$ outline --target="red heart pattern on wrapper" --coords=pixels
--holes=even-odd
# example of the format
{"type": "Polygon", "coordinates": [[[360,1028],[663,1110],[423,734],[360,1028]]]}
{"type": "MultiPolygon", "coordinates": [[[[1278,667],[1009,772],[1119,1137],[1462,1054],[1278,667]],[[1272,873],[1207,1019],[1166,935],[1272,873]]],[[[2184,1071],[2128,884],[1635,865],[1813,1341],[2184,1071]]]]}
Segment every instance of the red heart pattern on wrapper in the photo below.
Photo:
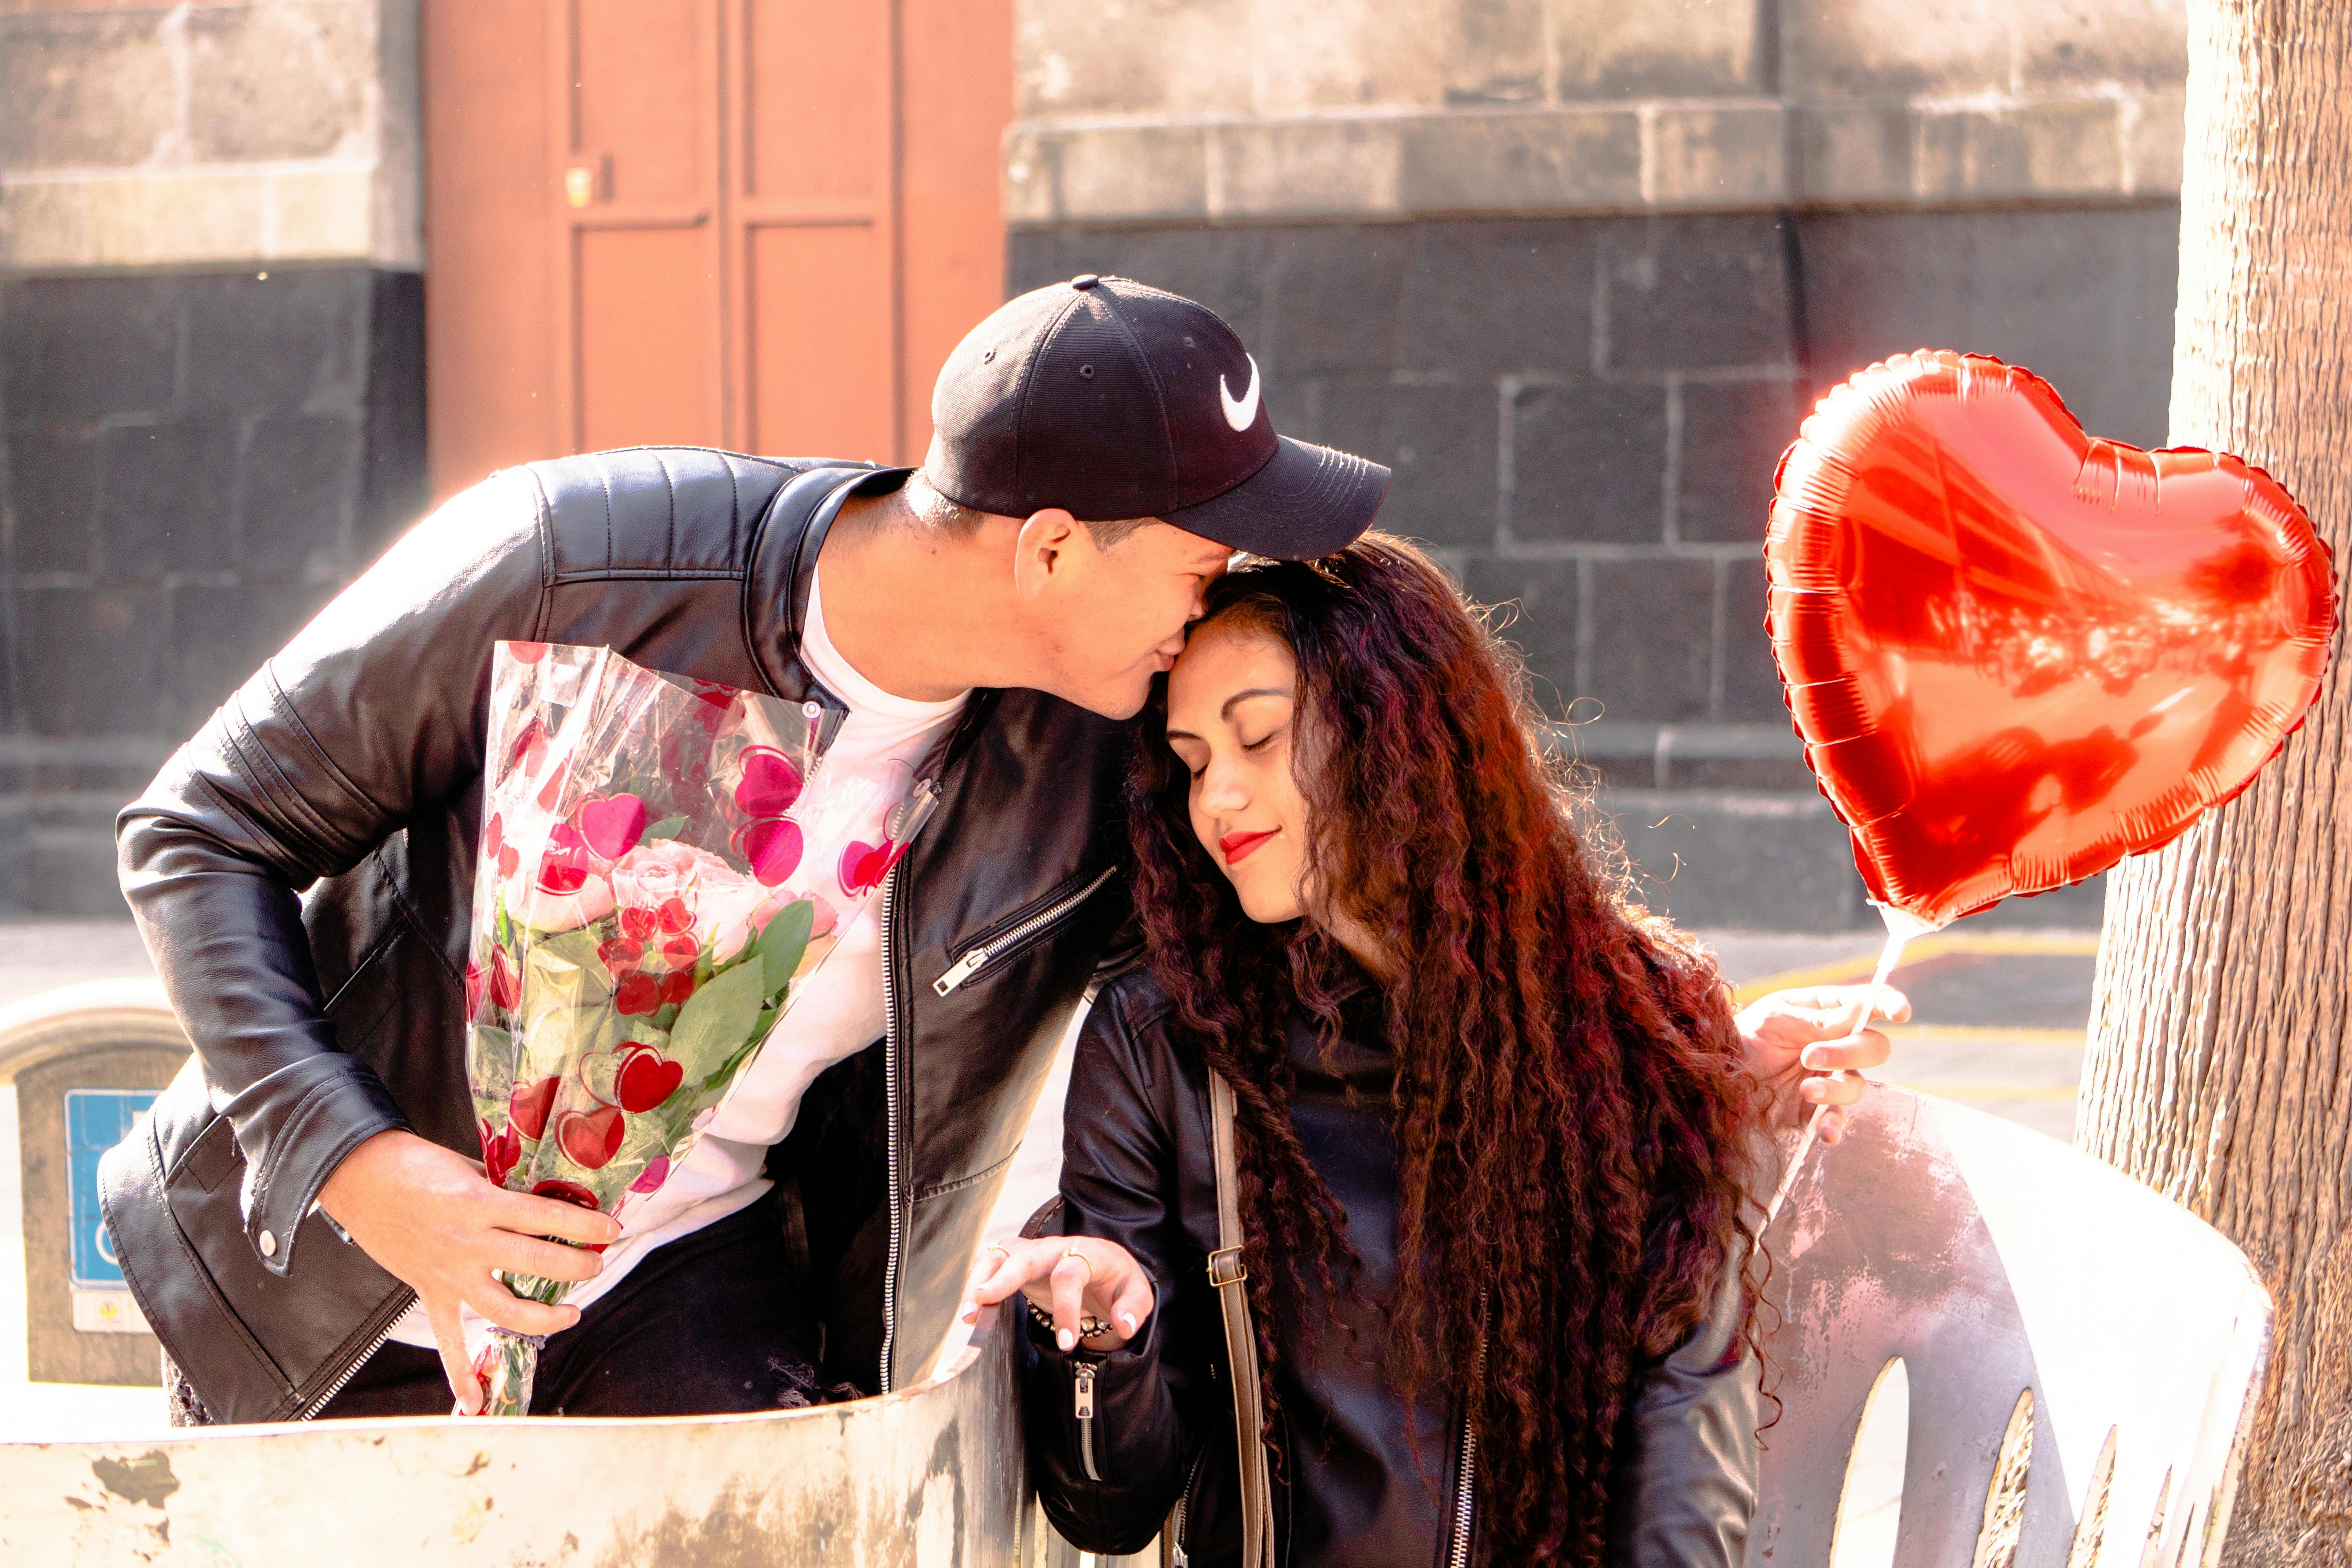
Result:
{"type": "MultiPolygon", "coordinates": [[[[467,1065],[488,1175],[499,1184],[614,1213],[627,1228],[687,1159],[814,968],[864,904],[808,868],[887,863],[930,807],[929,795],[902,811],[913,780],[842,775],[811,819],[809,798],[828,778],[814,742],[824,710],[639,668],[609,650],[548,644],[526,660],[507,644],[493,658],[488,754],[503,762],[486,785],[468,962],[467,1065]],[[865,843],[851,819],[858,812],[906,816],[895,846],[865,843]]],[[[480,1361],[493,1414],[527,1414],[536,1348],[495,1329],[480,1361]]],[[[505,1276],[509,1288],[533,1300],[560,1301],[570,1288],[557,1281],[505,1276]]]]}

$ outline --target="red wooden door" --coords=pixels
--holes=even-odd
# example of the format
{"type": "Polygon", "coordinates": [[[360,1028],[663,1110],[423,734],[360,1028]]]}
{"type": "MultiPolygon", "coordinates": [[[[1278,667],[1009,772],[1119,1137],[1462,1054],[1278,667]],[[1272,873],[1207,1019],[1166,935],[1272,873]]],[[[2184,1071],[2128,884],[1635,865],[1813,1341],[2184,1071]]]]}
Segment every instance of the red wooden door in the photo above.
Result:
{"type": "Polygon", "coordinates": [[[757,450],[887,455],[899,449],[898,321],[895,5],[822,0],[728,0],[737,30],[733,56],[740,67],[727,117],[733,157],[727,227],[733,266],[731,297],[742,347],[730,384],[740,437],[757,450]]]}
{"type": "Polygon", "coordinates": [[[560,436],[575,450],[647,443],[728,445],[729,424],[722,387],[726,324],[722,299],[722,157],[713,105],[718,101],[721,0],[553,0],[547,5],[551,188],[561,193],[552,225],[556,411],[560,436]]]}
{"type": "Polygon", "coordinates": [[[946,353],[1002,296],[1003,256],[998,147],[1012,115],[1012,0],[425,0],[428,426],[436,493],[445,495],[504,464],[564,452],[652,442],[717,444],[776,454],[919,459],[929,437],[929,388],[946,353]]]}

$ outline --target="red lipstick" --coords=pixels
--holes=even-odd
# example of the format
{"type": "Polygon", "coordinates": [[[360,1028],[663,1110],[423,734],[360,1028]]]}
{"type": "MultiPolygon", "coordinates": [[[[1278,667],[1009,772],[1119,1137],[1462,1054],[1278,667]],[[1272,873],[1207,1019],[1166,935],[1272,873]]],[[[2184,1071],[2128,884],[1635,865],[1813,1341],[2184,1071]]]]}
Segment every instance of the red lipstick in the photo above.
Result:
{"type": "Polygon", "coordinates": [[[1236,864],[1274,837],[1278,830],[1265,830],[1258,832],[1235,833],[1225,836],[1220,841],[1219,846],[1228,865],[1236,864]]]}

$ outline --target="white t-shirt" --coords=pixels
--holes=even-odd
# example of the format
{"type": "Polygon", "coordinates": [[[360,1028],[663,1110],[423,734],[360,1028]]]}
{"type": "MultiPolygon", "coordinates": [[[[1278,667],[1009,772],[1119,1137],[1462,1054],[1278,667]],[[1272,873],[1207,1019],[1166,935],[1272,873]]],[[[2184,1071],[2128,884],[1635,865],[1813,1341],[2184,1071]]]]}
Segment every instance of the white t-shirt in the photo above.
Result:
{"type": "MultiPolygon", "coordinates": [[[[761,1197],[771,1184],[761,1173],[768,1147],[789,1133],[808,1085],[825,1068],[881,1039],[886,1026],[879,895],[867,901],[821,965],[797,988],[789,1009],[688,1157],[673,1168],[661,1189],[626,1213],[623,1239],[606,1249],[603,1273],[575,1288],[567,1300],[583,1308],[613,1288],[652,1249],[734,1214],[761,1197]]],[[[918,701],[884,691],[849,664],[831,642],[823,612],[821,565],[812,585],[799,656],[813,678],[847,707],[847,715],[824,758],[823,769],[883,773],[894,763],[915,770],[961,713],[969,694],[940,701],[918,701]]],[[[399,1321],[393,1338],[428,1349],[434,1342],[420,1304],[399,1321]]],[[[468,1308],[463,1313],[470,1349],[479,1350],[488,1325],[468,1308]]]]}

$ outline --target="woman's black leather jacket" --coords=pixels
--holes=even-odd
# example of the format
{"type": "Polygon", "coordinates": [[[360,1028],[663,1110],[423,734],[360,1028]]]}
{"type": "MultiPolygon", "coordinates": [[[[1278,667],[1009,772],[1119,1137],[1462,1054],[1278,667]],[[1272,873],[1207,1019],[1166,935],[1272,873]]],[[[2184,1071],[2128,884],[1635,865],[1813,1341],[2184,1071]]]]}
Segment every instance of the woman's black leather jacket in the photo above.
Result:
{"type": "MultiPolygon", "coordinates": [[[[1139,970],[1106,985],[1081,1031],[1067,1110],[1059,1230],[1119,1242],[1153,1277],[1158,1307],[1132,1343],[1107,1355],[1064,1355],[1032,1324],[1025,1396],[1033,1473],[1050,1519],[1082,1551],[1134,1552],[1166,1527],[1192,1568],[1241,1559],[1234,1436],[1219,1309],[1204,1268],[1218,1235],[1207,1084],[1198,1053],[1171,1047],[1166,994],[1139,970]],[[1077,1417],[1082,1379],[1093,1416],[1077,1417]]],[[[1360,1268],[1335,1305],[1318,1291],[1276,1294],[1280,1465],[1274,1491],[1277,1561],[1305,1568],[1440,1568],[1470,1561],[1477,1521],[1460,1398],[1418,1400],[1411,1414],[1381,1371],[1381,1309],[1395,1281],[1396,1162],[1387,1114],[1393,1064],[1380,1037],[1378,997],[1367,991],[1349,1004],[1345,1037],[1327,1056],[1303,1016],[1292,1024],[1293,1118],[1309,1158],[1344,1210],[1360,1268]]],[[[1618,1441],[1609,1561],[1618,1568],[1731,1568],[1742,1561],[1757,1485],[1758,1368],[1735,1344],[1739,1290],[1734,1268],[1709,1320],[1650,1371],[1618,1441]]]]}
{"type": "MultiPolygon", "coordinates": [[[[484,481],[420,524],[225,703],[119,819],[121,880],[196,1056],[135,1134],[101,1162],[104,1213],[133,1294],[214,1420],[285,1420],[314,1413],[380,1343],[413,1294],[314,1212],[317,1190],[345,1153],[375,1132],[404,1127],[471,1156],[479,1145],[463,1069],[463,988],[492,642],[503,638],[607,646],[642,665],[839,709],[799,662],[799,629],[825,530],[847,495],[895,489],[907,469],[646,447],[531,464],[484,481]]],[[[1118,792],[1129,729],[1039,693],[976,692],[933,769],[941,804],[882,892],[890,1037],[820,1077],[769,1164],[826,1321],[829,1374],[873,1389],[907,1377],[950,1325],[970,1256],[1057,1043],[1123,913],[1124,815],[1118,792]]]]}

